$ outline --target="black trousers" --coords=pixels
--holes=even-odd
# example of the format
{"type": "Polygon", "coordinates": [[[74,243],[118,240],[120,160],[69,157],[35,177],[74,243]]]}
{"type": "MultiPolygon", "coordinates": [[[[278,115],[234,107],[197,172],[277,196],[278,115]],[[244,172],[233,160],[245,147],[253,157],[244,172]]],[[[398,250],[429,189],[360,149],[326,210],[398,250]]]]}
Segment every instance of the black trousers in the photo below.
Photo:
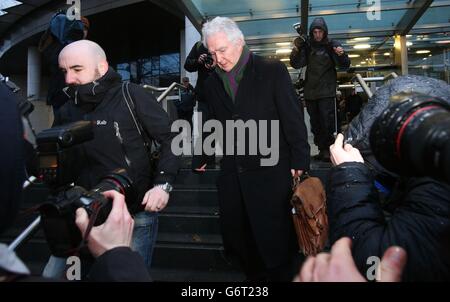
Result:
{"type": "Polygon", "coordinates": [[[245,206],[238,175],[234,173],[224,175],[220,175],[218,179],[218,190],[220,210],[220,219],[222,235],[226,254],[233,262],[238,263],[244,272],[248,281],[261,281],[290,282],[298,272],[304,257],[297,252],[293,251],[291,256],[284,260],[281,265],[274,267],[267,267],[262,258],[253,233],[248,216],[248,212],[245,206]]]}
{"type": "Polygon", "coordinates": [[[334,143],[334,137],[333,135],[336,130],[335,105],[335,97],[327,98],[313,100],[306,100],[306,105],[308,113],[310,116],[311,130],[314,136],[314,143],[318,146],[319,150],[328,150],[329,146],[334,143]]]}

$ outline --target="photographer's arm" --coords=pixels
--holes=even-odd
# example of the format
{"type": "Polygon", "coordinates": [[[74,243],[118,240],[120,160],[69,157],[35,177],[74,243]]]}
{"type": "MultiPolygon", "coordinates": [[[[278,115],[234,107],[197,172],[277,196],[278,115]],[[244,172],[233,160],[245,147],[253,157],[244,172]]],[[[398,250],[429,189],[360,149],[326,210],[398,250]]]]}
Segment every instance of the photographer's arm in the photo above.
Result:
{"type": "MultiPolygon", "coordinates": [[[[151,281],[142,258],[140,255],[130,249],[130,245],[133,231],[134,221],[128,211],[125,201],[124,196],[115,191],[109,191],[104,193],[106,197],[112,200],[113,204],[112,209],[105,223],[97,227],[93,227],[87,239],[87,245],[93,256],[97,258],[90,272],[88,277],[90,281],[120,281],[124,282],[129,281],[151,281]]],[[[88,225],[89,221],[88,215],[84,209],[79,208],[76,213],[76,223],[82,234],[84,234],[88,225]]]]}
{"type": "Polygon", "coordinates": [[[345,69],[349,68],[351,63],[347,53],[344,50],[339,42],[333,40],[332,42],[333,54],[334,60],[339,68],[345,69]]]}
{"type": "MultiPolygon", "coordinates": [[[[171,122],[168,115],[157,101],[153,95],[142,89],[134,85],[130,85],[131,94],[136,104],[138,117],[145,129],[152,139],[156,140],[161,145],[157,171],[154,181],[154,185],[158,184],[173,183],[178,172],[178,163],[179,159],[172,151],[171,147],[172,141],[177,133],[171,132],[171,122]]],[[[154,187],[145,194],[142,204],[146,204],[146,211],[159,211],[165,208],[169,198],[169,194],[159,187],[154,187]]]]}
{"type": "Polygon", "coordinates": [[[202,65],[198,62],[198,60],[200,55],[197,49],[197,43],[195,43],[186,59],[184,67],[185,70],[189,72],[197,72],[199,67],[202,65]]]}
{"type": "Polygon", "coordinates": [[[342,237],[351,237],[353,242],[353,256],[360,271],[365,275],[368,269],[372,266],[374,262],[368,262],[369,257],[375,256],[380,258],[384,252],[389,246],[396,245],[405,249],[408,255],[408,261],[404,271],[403,280],[436,280],[437,276],[444,276],[449,273],[445,260],[448,256],[448,249],[443,248],[449,240],[448,230],[450,226],[450,199],[449,188],[442,184],[425,178],[410,180],[407,187],[402,191],[401,206],[397,207],[388,221],[385,218],[374,183],[374,178],[369,168],[357,160],[359,152],[354,148],[342,147],[342,139],[338,142],[339,136],[335,143],[330,149],[332,160],[338,165],[331,169],[327,192],[328,211],[330,226],[330,243],[332,244],[342,237]],[[335,155],[337,153],[348,153],[344,157],[335,155]]]}

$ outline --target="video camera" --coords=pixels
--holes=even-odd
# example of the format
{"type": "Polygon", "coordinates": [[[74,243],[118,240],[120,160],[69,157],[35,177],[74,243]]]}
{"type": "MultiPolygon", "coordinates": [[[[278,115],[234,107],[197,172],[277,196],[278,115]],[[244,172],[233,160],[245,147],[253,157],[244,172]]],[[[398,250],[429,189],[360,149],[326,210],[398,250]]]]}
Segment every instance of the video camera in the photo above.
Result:
{"type": "Polygon", "coordinates": [[[134,200],[135,196],[132,184],[124,169],[119,169],[104,177],[94,188],[89,191],[81,187],[72,184],[77,178],[76,167],[79,163],[80,149],[79,145],[94,138],[92,121],[80,121],[66,125],[45,130],[38,134],[36,139],[37,145],[38,178],[43,181],[51,190],[51,194],[45,202],[37,208],[41,216],[24,231],[27,235],[21,234],[12,245],[13,249],[20,244],[15,242],[22,240],[32,232],[30,228],[35,228],[41,224],[49,247],[53,255],[63,257],[71,255],[80,245],[82,241],[82,235],[87,236],[91,227],[104,223],[112,208],[112,203],[101,193],[110,190],[114,190],[124,195],[126,200],[134,200]],[[75,211],[81,207],[86,210],[90,218],[90,223],[86,234],[81,234],[75,223],[75,211]]]}
{"type": "Polygon", "coordinates": [[[371,149],[379,163],[389,170],[403,176],[428,176],[450,183],[450,104],[444,100],[416,93],[401,93],[392,97],[389,107],[375,120],[370,133],[370,141],[371,149]]]}

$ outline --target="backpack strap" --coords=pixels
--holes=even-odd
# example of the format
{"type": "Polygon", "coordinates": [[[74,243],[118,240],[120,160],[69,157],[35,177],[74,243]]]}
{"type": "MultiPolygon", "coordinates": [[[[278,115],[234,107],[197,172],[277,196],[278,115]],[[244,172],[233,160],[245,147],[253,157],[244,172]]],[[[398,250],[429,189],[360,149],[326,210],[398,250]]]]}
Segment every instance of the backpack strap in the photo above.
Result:
{"type": "Polygon", "coordinates": [[[152,141],[154,140],[151,140],[148,134],[142,126],[141,122],[139,121],[137,113],[135,104],[129,90],[129,82],[123,82],[122,85],[122,94],[134,123],[137,130],[139,134],[142,138],[144,142],[144,146],[146,149],[149,155],[151,154],[151,149],[152,141]]]}

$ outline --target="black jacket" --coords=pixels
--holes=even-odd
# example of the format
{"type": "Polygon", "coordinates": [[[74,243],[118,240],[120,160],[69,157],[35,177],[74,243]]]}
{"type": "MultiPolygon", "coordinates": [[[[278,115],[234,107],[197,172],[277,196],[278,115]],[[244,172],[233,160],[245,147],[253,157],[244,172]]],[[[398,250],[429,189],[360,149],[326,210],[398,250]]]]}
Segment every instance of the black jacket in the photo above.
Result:
{"type": "Polygon", "coordinates": [[[209,53],[205,46],[204,46],[200,40],[199,42],[195,43],[186,59],[184,67],[188,72],[198,72],[198,76],[196,84],[195,91],[198,101],[202,102],[206,101],[204,94],[204,90],[205,80],[210,76],[214,69],[207,69],[204,64],[201,64],[197,61],[200,55],[209,53]]]}
{"type": "MultiPolygon", "coordinates": [[[[142,138],[139,134],[124,99],[122,92],[122,85],[120,75],[110,68],[102,78],[90,84],[69,88],[68,93],[73,98],[61,108],[55,117],[55,126],[81,120],[91,120],[94,124],[94,139],[83,144],[81,158],[77,159],[81,169],[77,184],[89,189],[98,183],[101,178],[118,168],[125,168],[132,180],[138,196],[130,210],[135,211],[146,192],[152,185],[149,157],[142,138]],[[119,143],[122,138],[123,144],[119,143]]],[[[171,141],[175,134],[170,131],[171,124],[167,114],[152,94],[137,85],[129,83],[130,92],[136,106],[137,115],[140,122],[149,135],[161,145],[161,153],[154,183],[173,182],[177,173],[178,165],[177,157],[171,152],[171,141]]]]}
{"type": "MultiPolygon", "coordinates": [[[[98,282],[148,282],[152,281],[142,257],[138,253],[133,251],[128,247],[117,247],[106,252],[96,259],[85,280],[81,280],[79,281],[98,282]]],[[[9,281],[22,282],[53,282],[66,281],[64,280],[52,279],[34,276],[30,276],[29,273],[20,273],[15,270],[11,271],[6,267],[0,267],[0,277],[5,278],[9,281]]],[[[21,262],[13,253],[8,256],[10,260],[14,259],[14,263],[21,262]]]]}
{"type": "Polygon", "coordinates": [[[393,245],[402,246],[407,252],[408,260],[402,276],[404,281],[450,281],[450,187],[444,184],[428,178],[412,178],[407,180],[402,191],[393,193],[398,202],[389,220],[382,209],[374,183],[374,179],[370,171],[363,163],[345,163],[331,169],[330,182],[327,191],[328,211],[330,227],[330,239],[332,244],[343,236],[352,237],[353,245],[353,255],[360,272],[365,276],[369,265],[366,264],[368,257],[375,256],[381,258],[386,249],[393,245]]]}
{"type": "Polygon", "coordinates": [[[0,138],[4,145],[0,150],[0,232],[12,223],[19,209],[19,204],[23,183],[25,179],[25,161],[23,143],[23,128],[19,113],[18,104],[18,98],[4,83],[0,82],[0,138]]]}
{"type": "Polygon", "coordinates": [[[350,65],[350,61],[346,53],[340,56],[335,53],[333,47],[338,47],[342,45],[338,42],[327,38],[328,32],[327,24],[323,18],[319,17],[314,19],[311,25],[309,37],[301,48],[294,47],[290,56],[290,62],[293,68],[299,68],[307,66],[304,90],[304,95],[306,100],[313,100],[331,97],[335,97],[336,93],[336,82],[337,78],[336,71],[336,66],[347,69],[350,65]],[[318,28],[324,30],[324,39],[320,42],[316,42],[313,37],[313,30],[318,28]]]}
{"type": "MultiPolygon", "coordinates": [[[[256,121],[257,125],[261,121],[268,121],[267,135],[258,127],[259,136],[267,136],[267,143],[272,141],[270,121],[279,121],[279,131],[273,133],[279,140],[279,162],[274,166],[261,166],[262,154],[237,156],[225,154],[221,162],[221,174],[218,179],[219,200],[221,211],[221,223],[225,243],[232,245],[240,244],[234,239],[234,230],[240,221],[235,217],[242,217],[236,214],[237,209],[244,208],[250,222],[252,232],[259,250],[267,267],[276,267],[282,264],[297,247],[289,202],[292,183],[291,169],[309,170],[310,153],[301,105],[297,98],[285,65],[278,61],[266,59],[256,55],[251,55],[238,88],[234,103],[225,90],[222,81],[216,73],[207,78],[205,92],[210,109],[212,119],[217,119],[225,127],[227,121],[256,121]],[[239,192],[243,199],[244,207],[238,203],[233,192],[239,192]]],[[[245,140],[234,140],[239,144],[245,144],[248,153],[249,135],[247,132],[245,140]]],[[[223,138],[230,135],[225,132],[223,138]]],[[[222,149],[226,151],[226,143],[222,149]]]]}

